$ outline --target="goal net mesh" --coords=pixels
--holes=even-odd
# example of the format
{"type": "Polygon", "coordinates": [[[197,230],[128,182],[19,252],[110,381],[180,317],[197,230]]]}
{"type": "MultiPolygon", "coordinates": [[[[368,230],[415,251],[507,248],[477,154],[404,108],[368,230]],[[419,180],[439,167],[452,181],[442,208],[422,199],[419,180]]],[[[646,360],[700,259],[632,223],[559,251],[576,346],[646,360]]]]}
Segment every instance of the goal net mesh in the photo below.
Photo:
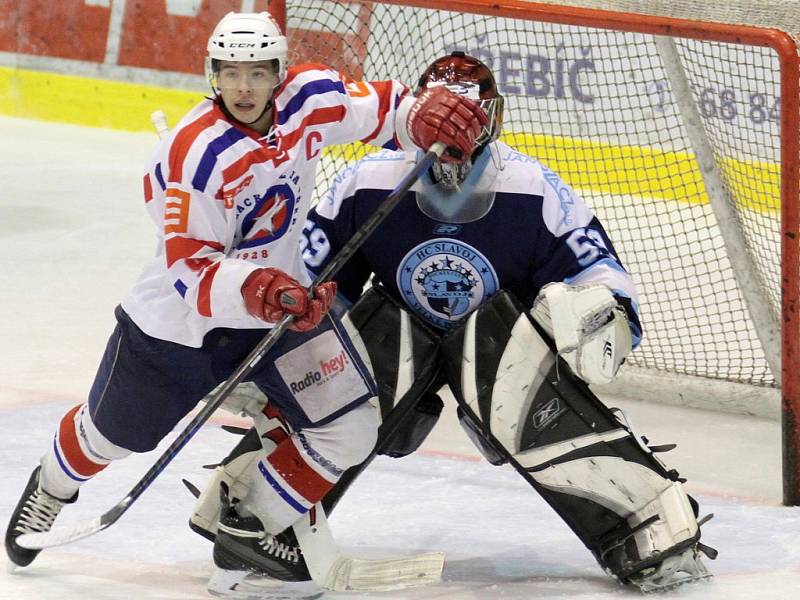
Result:
{"type": "MultiPolygon", "coordinates": [[[[424,68],[436,58],[457,49],[477,57],[492,68],[506,103],[503,140],[547,165],[573,186],[600,218],[639,288],[645,339],[627,363],[646,369],[770,387],[776,386],[731,263],[703,179],[654,36],[585,26],[565,25],[375,3],[289,0],[286,8],[291,64],[322,61],[357,79],[399,79],[413,87],[424,68]]],[[[681,64],[725,189],[724,198],[732,208],[765,302],[776,319],[780,312],[780,64],[770,48],[675,38],[681,64]]],[[[319,195],[336,174],[367,150],[363,146],[329,150],[321,165],[319,195]]],[[[576,4],[645,10],[651,2],[583,2],[576,4]]],[[[680,3],[673,3],[671,12],[680,11],[680,3]]]]}

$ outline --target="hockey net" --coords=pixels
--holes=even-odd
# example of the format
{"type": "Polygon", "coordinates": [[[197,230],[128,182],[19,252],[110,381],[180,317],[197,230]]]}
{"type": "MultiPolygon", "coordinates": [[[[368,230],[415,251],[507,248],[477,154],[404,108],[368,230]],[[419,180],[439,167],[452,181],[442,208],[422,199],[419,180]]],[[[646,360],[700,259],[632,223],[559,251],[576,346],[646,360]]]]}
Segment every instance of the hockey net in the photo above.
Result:
{"type": "MultiPolygon", "coordinates": [[[[797,405],[797,368],[789,341],[799,339],[793,309],[797,300],[798,162],[798,60],[794,32],[800,28],[790,5],[732,1],[674,1],[669,4],[645,0],[576,0],[550,5],[513,0],[389,1],[379,2],[287,0],[285,10],[292,62],[325,62],[356,78],[401,80],[412,85],[431,61],[453,50],[462,50],[485,61],[493,70],[506,103],[503,140],[552,168],[577,190],[603,222],[640,291],[645,339],[623,368],[622,386],[650,398],[659,395],[666,401],[686,401],[695,390],[696,405],[762,415],[779,415],[782,384],[785,412],[797,405]]],[[[323,161],[319,190],[365,149],[359,145],[331,150],[323,161]]],[[[785,436],[785,445],[797,448],[793,426],[785,436]]],[[[787,467],[796,472],[795,451],[790,449],[787,467]]]]}

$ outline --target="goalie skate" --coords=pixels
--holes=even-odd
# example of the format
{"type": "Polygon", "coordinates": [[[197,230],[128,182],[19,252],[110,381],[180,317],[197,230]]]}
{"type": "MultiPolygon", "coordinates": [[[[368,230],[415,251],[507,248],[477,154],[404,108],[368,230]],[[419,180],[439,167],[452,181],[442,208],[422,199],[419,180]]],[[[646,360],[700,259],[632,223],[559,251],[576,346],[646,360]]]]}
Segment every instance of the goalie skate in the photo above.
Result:
{"type": "Polygon", "coordinates": [[[688,548],[683,552],[669,557],[653,567],[644,569],[629,579],[629,583],[638,588],[645,593],[666,591],[686,583],[708,580],[712,578],[712,574],[708,571],[701,559],[696,547],[688,548]]]}

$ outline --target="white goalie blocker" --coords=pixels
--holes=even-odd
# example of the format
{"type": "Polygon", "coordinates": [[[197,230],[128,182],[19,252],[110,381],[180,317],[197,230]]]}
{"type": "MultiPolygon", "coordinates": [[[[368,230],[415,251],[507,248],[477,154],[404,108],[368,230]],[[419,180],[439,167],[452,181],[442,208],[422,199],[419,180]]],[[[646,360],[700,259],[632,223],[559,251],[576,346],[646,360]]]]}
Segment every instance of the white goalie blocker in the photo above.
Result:
{"type": "MultiPolygon", "coordinates": [[[[554,352],[549,340],[537,327],[521,305],[504,291],[474,312],[461,327],[447,335],[442,346],[452,390],[471,423],[469,428],[483,433],[485,444],[506,458],[570,526],[607,572],[647,592],[711,577],[699,557],[699,549],[713,558],[717,552],[699,543],[700,531],[694,503],[686,494],[675,471],[668,471],[619,414],[606,407],[554,352]]],[[[552,330],[568,329],[566,352],[582,372],[601,378],[613,377],[624,353],[604,350],[605,345],[631,348],[627,319],[609,305],[606,317],[587,336],[584,316],[597,306],[595,300],[604,296],[590,289],[564,290],[556,285],[533,310],[534,315],[547,307],[552,330]],[[561,315],[566,315],[567,327],[562,328],[561,315]],[[599,349],[600,358],[589,353],[599,349]]]]}

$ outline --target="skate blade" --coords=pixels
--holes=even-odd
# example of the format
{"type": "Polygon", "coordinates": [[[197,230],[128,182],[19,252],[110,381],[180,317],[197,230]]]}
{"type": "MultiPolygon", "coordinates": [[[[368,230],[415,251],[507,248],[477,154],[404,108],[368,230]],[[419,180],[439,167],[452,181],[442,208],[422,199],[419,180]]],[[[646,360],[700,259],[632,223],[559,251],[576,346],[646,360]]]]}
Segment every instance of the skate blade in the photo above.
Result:
{"type": "Polygon", "coordinates": [[[6,559],[5,564],[5,569],[8,574],[13,574],[24,569],[9,559],[6,559]]]}
{"type": "Polygon", "coordinates": [[[248,571],[235,571],[216,568],[207,586],[208,592],[214,596],[239,600],[310,600],[321,597],[325,592],[312,581],[296,582],[291,582],[254,574],[248,571]]]}
{"type": "Polygon", "coordinates": [[[684,554],[666,559],[654,575],[632,582],[645,594],[666,592],[681,586],[707,581],[713,577],[700,558],[685,552],[684,554]]]}

